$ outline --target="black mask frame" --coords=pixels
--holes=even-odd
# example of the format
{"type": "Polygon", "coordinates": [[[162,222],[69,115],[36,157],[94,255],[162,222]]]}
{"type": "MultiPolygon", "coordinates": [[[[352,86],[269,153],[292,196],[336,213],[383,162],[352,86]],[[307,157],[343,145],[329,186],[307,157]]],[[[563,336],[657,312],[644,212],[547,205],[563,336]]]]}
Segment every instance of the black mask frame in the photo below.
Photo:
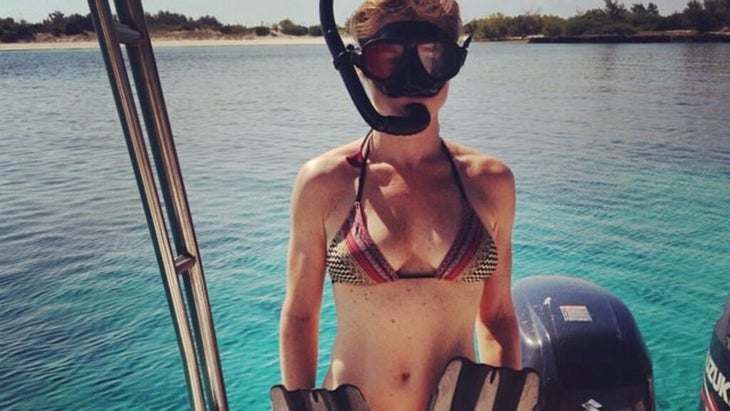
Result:
{"type": "Polygon", "coordinates": [[[385,25],[372,37],[360,42],[362,46],[349,52],[352,63],[362,71],[364,75],[370,79],[381,92],[391,97],[432,97],[442,89],[446,82],[457,75],[464,63],[467,55],[467,49],[471,41],[470,35],[461,47],[444,31],[434,24],[423,21],[399,21],[385,25]],[[399,51],[400,55],[390,62],[393,66],[388,73],[379,73],[377,68],[372,67],[372,61],[376,59],[379,48],[399,51]],[[438,51],[439,57],[433,60],[437,64],[426,67],[418,49],[422,46],[434,53],[438,51]]]}

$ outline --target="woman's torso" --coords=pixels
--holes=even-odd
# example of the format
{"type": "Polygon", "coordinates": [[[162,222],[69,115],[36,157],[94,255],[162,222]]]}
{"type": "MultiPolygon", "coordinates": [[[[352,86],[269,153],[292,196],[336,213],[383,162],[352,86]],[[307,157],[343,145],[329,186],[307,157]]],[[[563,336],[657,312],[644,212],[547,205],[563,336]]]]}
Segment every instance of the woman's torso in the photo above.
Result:
{"type": "Polygon", "coordinates": [[[325,379],[325,387],[331,389],[346,383],[353,384],[362,390],[373,411],[398,410],[423,411],[449,359],[459,356],[474,359],[474,324],[481,288],[479,284],[459,283],[448,283],[438,280],[418,279],[399,281],[383,285],[359,287],[335,283],[333,290],[337,312],[337,334],[331,356],[330,368],[325,379]]]}
{"type": "MultiPolygon", "coordinates": [[[[391,267],[401,273],[396,281],[373,285],[333,284],[337,316],[337,333],[331,357],[331,365],[325,380],[325,387],[332,389],[344,383],[360,387],[373,411],[396,410],[424,410],[447,362],[457,355],[474,359],[474,326],[483,286],[482,282],[445,281],[433,278],[408,278],[434,271],[445,258],[460,231],[461,223],[471,209],[463,206],[466,199],[459,187],[455,169],[443,156],[435,156],[432,162],[411,170],[377,162],[369,164],[360,202],[370,236],[391,267]]],[[[352,211],[355,191],[361,178],[358,171],[345,169],[341,196],[325,223],[329,241],[333,240],[352,211]]]]}

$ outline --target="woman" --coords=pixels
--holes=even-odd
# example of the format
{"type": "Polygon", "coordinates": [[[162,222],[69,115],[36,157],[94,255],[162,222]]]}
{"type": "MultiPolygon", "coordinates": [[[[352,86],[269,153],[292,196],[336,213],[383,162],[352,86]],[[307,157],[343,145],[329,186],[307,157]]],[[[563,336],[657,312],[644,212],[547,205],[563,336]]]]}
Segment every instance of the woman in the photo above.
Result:
{"type": "Polygon", "coordinates": [[[287,292],[281,315],[281,356],[283,384],[289,389],[315,387],[320,310],[326,269],[332,281],[337,315],[337,332],[324,385],[329,390],[348,383],[360,388],[372,410],[424,410],[448,361],[457,356],[476,359],[475,329],[480,362],[520,369],[518,329],[510,292],[511,262],[511,233],[515,210],[514,178],[509,168],[497,159],[443,139],[439,133],[439,111],[448,97],[448,79],[457,74],[466,50],[457,45],[461,24],[457,2],[449,0],[368,0],[358,8],[351,19],[351,32],[363,49],[357,64],[370,90],[374,106],[383,115],[403,116],[409,103],[423,104],[432,118],[425,129],[410,136],[395,136],[376,131],[308,161],[299,171],[292,193],[292,227],[289,247],[287,292]]]}

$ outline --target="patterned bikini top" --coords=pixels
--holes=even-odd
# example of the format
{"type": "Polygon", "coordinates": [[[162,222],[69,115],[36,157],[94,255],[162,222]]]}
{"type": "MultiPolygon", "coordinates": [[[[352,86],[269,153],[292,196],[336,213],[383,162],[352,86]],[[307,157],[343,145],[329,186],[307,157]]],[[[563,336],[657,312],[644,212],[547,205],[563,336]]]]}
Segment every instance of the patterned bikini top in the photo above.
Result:
{"type": "Polygon", "coordinates": [[[327,266],[332,283],[343,283],[355,285],[370,285],[395,281],[401,279],[428,278],[469,283],[476,283],[484,280],[495,271],[497,263],[497,250],[492,237],[480,221],[476,213],[467,200],[463,186],[460,180],[450,152],[442,140],[442,146],[450,162],[455,181],[462,195],[462,222],[454,241],[444,259],[434,272],[418,275],[399,276],[399,272],[393,269],[369,234],[361,200],[366,173],[368,151],[363,157],[361,148],[356,161],[347,160],[360,166],[360,174],[356,200],[347,218],[338,232],[329,245],[327,255],[327,266]]]}

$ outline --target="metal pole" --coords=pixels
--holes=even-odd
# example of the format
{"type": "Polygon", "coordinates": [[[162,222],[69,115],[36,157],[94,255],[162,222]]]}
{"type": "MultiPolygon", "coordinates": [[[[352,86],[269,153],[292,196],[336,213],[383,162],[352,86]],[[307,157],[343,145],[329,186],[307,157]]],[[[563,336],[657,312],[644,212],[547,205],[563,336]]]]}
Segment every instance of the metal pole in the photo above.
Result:
{"type": "Polygon", "coordinates": [[[228,407],[211,311],[196,239],[156,65],[141,3],[137,0],[128,1],[116,0],[115,4],[122,26],[114,25],[110,7],[107,0],[89,0],[89,4],[109,76],[154,246],[183,361],[192,409],[197,410],[227,410],[228,407]],[[166,221],[133,95],[119,43],[125,43],[149,140],[176,252],[173,252],[166,221]],[[182,291],[181,280],[185,286],[186,294],[182,291]]]}

